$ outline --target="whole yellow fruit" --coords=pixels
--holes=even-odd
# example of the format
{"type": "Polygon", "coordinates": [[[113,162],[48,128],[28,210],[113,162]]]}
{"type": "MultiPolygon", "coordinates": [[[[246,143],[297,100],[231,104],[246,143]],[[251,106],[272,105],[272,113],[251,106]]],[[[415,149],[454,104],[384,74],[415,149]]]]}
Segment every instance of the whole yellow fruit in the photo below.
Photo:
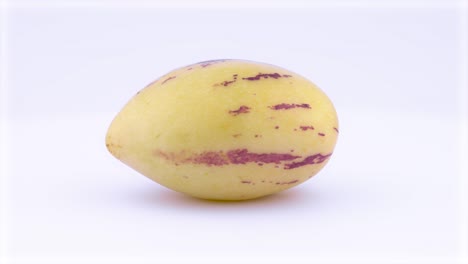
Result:
{"type": "Polygon", "coordinates": [[[275,193],[295,186],[314,176],[328,162],[336,143],[339,129],[337,115],[332,103],[322,90],[300,75],[272,65],[244,60],[212,60],[198,63],[174,70],[153,82],[136,94],[113,120],[106,137],[106,146],[115,157],[144,175],[170,189],[204,199],[229,200],[251,199],[275,193]]]}

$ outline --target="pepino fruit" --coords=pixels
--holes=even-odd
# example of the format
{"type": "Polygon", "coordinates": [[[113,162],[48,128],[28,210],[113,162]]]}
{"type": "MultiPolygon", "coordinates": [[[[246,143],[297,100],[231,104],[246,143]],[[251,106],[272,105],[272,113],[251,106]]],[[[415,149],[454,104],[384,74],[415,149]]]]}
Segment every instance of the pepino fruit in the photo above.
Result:
{"type": "Polygon", "coordinates": [[[215,60],[198,63],[177,69],[159,78],[137,93],[113,120],[106,135],[106,145],[111,154],[135,170],[164,186],[176,191],[200,198],[220,200],[245,200],[273,194],[300,184],[318,173],[330,159],[339,133],[337,114],[332,103],[322,90],[302,76],[282,68],[267,64],[242,60],[215,60]]]}

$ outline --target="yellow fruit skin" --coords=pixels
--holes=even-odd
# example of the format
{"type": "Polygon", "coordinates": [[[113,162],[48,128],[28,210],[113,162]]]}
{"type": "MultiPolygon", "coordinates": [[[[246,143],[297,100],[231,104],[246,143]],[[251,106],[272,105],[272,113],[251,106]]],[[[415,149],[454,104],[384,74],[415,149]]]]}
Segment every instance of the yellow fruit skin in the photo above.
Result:
{"type": "Polygon", "coordinates": [[[297,74],[272,65],[242,60],[216,60],[194,64],[172,71],[153,82],[136,94],[113,120],[106,135],[106,146],[114,156],[129,166],[158,183],[171,189],[199,198],[221,200],[246,200],[272,194],[295,186],[314,176],[328,162],[336,143],[339,129],[337,115],[331,101],[317,86],[297,74]]]}

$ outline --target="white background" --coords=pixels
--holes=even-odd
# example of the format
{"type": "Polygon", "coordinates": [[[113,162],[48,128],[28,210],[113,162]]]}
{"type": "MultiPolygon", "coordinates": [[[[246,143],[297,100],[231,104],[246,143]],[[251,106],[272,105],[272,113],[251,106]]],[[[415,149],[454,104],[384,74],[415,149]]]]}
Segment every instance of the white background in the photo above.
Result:
{"type": "Polygon", "coordinates": [[[70,5],[51,5],[43,7],[24,5],[3,10],[3,84],[7,86],[2,93],[3,120],[2,207],[2,260],[6,263],[148,263],[188,262],[215,263],[289,263],[318,261],[323,263],[467,263],[467,223],[465,163],[461,157],[466,154],[466,121],[466,46],[466,13],[456,5],[438,6],[336,5],[301,8],[158,8],[154,6],[70,5]],[[246,202],[213,202],[194,199],[166,189],[133,171],[112,157],[105,148],[104,137],[111,120],[134,93],[158,77],[175,68],[200,61],[220,58],[239,58],[276,64],[305,76],[321,87],[335,103],[340,119],[340,137],[333,157],[324,170],[306,183],[277,195],[246,202]]]}

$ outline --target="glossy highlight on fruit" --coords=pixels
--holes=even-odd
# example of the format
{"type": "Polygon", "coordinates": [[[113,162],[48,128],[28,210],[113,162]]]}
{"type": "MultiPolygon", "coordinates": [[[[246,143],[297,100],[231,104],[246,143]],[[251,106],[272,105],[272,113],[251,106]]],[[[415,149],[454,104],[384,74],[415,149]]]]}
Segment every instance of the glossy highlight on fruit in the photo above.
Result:
{"type": "Polygon", "coordinates": [[[339,133],[337,114],[332,103],[322,90],[305,78],[295,73],[273,65],[243,60],[226,59],[201,62],[174,70],[154,81],[136,94],[113,120],[106,135],[106,145],[111,154],[132,168],[156,182],[173,190],[203,199],[228,200],[246,200],[269,195],[296,186],[318,173],[330,159],[339,133]]]}

